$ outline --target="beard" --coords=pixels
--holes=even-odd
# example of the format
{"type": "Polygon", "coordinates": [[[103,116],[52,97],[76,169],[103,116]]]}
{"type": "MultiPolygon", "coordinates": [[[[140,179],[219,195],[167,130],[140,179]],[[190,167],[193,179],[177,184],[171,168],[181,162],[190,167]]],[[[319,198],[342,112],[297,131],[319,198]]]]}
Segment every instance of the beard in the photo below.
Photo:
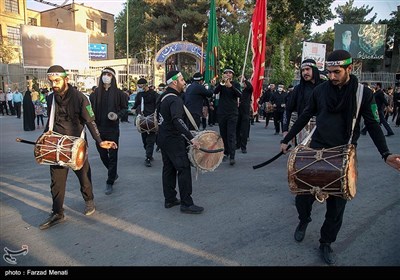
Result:
{"type": "Polygon", "coordinates": [[[59,94],[62,93],[66,90],[66,86],[65,82],[61,88],[59,87],[55,87],[51,88],[54,90],[52,91],[59,94]]]}

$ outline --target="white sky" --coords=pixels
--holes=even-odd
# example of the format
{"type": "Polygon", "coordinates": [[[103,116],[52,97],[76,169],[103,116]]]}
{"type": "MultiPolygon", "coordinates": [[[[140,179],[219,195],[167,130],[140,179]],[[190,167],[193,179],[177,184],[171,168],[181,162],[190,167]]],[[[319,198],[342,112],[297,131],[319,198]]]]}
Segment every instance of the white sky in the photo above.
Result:
{"type": "MultiPolygon", "coordinates": [[[[354,0],[354,6],[359,7],[363,5],[371,7],[375,7],[374,8],[368,17],[369,19],[375,13],[377,13],[377,19],[386,19],[391,18],[390,13],[393,11],[397,10],[397,6],[400,5],[400,0],[354,0]]],[[[115,15],[116,17],[124,7],[125,0],[79,0],[74,2],[80,4],[84,3],[85,6],[89,6],[115,15]]],[[[27,0],[27,7],[37,11],[41,11],[50,9],[55,7],[49,5],[37,2],[33,0],[27,0]]],[[[336,19],[325,24],[319,27],[313,25],[312,32],[321,32],[325,31],[329,27],[333,27],[335,22],[339,21],[336,19]]],[[[348,0],[335,0],[331,7],[335,15],[334,8],[340,5],[344,5],[348,0]]],[[[45,0],[48,2],[59,4],[67,4],[72,3],[72,0],[45,0]]],[[[280,0],[273,0],[278,1],[280,0]]]]}

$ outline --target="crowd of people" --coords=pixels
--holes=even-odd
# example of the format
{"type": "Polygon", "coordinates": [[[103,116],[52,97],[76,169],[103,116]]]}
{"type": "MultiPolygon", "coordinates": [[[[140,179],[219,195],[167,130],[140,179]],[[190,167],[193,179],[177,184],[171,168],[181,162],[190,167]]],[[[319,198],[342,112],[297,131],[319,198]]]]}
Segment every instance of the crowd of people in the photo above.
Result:
{"type": "MultiPolygon", "coordinates": [[[[356,145],[360,134],[369,133],[384,161],[393,168],[400,170],[400,155],[390,153],[380,123],[388,130],[386,136],[395,135],[386,121],[390,116],[399,127],[400,113],[400,85],[384,92],[380,83],[376,83],[375,94],[367,85],[361,86],[357,79],[352,73],[352,59],[349,52],[337,49],[327,57],[327,73],[328,81],[322,80],[314,59],[307,59],[301,62],[301,79],[299,85],[289,86],[287,91],[283,82],[267,85],[258,101],[260,108],[259,112],[253,113],[253,86],[245,76],[235,77],[235,71],[230,67],[225,68],[219,81],[213,79],[210,84],[205,84],[203,74],[199,72],[195,73],[190,81],[186,82],[180,71],[169,71],[166,76],[166,83],[160,84],[157,90],[143,77],[137,81],[138,91],[133,109],[143,120],[156,118],[155,129],[140,131],[145,155],[144,166],[151,167],[155,148],[161,152],[163,168],[161,173],[164,207],[168,209],[179,205],[181,213],[200,214],[205,209],[195,204],[192,197],[192,181],[191,164],[188,154],[188,146],[199,150],[200,144],[194,133],[217,124],[224,146],[224,158],[232,167],[236,162],[236,149],[246,154],[251,124],[263,117],[266,129],[272,117],[276,134],[283,137],[280,148],[283,153],[287,153],[290,140],[296,145],[303,143],[304,137],[300,134],[309,135],[309,148],[322,149],[348,144],[356,145]],[[310,122],[314,122],[314,131],[310,130],[310,122]],[[366,131],[359,129],[363,121],[366,131]]],[[[19,91],[5,93],[0,89],[1,112],[21,117],[21,103],[24,117],[23,128],[27,131],[42,127],[45,133],[56,133],[84,139],[86,126],[95,141],[100,159],[107,170],[105,195],[113,194],[113,185],[118,178],[118,157],[120,130],[120,122],[127,121],[129,95],[117,86],[115,70],[109,67],[103,69],[99,78],[99,83],[88,97],[71,85],[65,70],[61,65],[53,65],[46,71],[51,88],[51,93],[45,91],[35,92],[27,90],[23,96],[19,91]],[[48,116],[47,122],[43,121],[43,114],[48,116]]],[[[335,242],[341,226],[347,200],[342,197],[332,195],[327,198],[325,220],[321,228],[320,248],[324,261],[328,264],[335,264],[335,259],[331,245],[335,242]]],[[[63,204],[69,167],[53,163],[50,167],[51,182],[50,187],[53,202],[51,215],[38,227],[43,230],[65,221],[63,204]]],[[[294,233],[294,239],[301,243],[305,237],[307,227],[311,220],[311,210],[316,197],[311,194],[297,195],[295,200],[299,221],[294,233]]],[[[85,206],[84,215],[92,215],[95,211],[94,197],[89,160],[85,158],[81,168],[73,171],[78,177],[85,206]]]]}

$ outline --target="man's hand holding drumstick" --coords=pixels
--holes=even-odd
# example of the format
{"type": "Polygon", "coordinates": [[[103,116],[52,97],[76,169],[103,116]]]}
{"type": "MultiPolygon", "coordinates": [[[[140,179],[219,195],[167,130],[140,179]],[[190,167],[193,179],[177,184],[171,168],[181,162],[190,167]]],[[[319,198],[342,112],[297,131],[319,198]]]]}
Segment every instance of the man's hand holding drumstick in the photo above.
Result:
{"type": "Polygon", "coordinates": [[[118,148],[117,144],[113,141],[103,141],[99,143],[100,147],[106,149],[116,149],[118,148]]]}

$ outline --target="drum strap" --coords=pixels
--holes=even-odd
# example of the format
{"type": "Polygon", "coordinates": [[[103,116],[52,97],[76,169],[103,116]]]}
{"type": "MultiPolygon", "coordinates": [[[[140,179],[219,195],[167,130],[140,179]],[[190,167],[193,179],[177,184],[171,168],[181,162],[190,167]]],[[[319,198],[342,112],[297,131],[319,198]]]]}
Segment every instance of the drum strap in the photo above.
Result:
{"type": "Polygon", "coordinates": [[[356,99],[357,107],[356,114],[353,119],[352,125],[352,129],[348,144],[352,144],[351,143],[353,137],[354,129],[358,116],[361,105],[362,100],[363,96],[364,85],[363,85],[359,83],[358,86],[356,95],[356,99]]]}
{"type": "Polygon", "coordinates": [[[194,120],[192,115],[185,105],[183,105],[183,107],[188,118],[192,125],[195,129],[197,131],[199,131],[199,129],[197,125],[194,120]]]}
{"type": "MultiPolygon", "coordinates": [[[[50,116],[49,121],[49,131],[53,132],[55,117],[55,93],[53,93],[53,98],[52,103],[50,116]]],[[[85,125],[81,133],[80,138],[85,139],[85,125]]]]}
{"type": "MultiPolygon", "coordinates": [[[[190,112],[184,104],[183,106],[184,110],[189,120],[197,132],[198,130],[199,132],[199,129],[194,120],[190,112]]],[[[172,93],[168,93],[170,94],[166,94],[161,100],[161,102],[168,96],[172,95],[176,95],[172,93]]]]}

